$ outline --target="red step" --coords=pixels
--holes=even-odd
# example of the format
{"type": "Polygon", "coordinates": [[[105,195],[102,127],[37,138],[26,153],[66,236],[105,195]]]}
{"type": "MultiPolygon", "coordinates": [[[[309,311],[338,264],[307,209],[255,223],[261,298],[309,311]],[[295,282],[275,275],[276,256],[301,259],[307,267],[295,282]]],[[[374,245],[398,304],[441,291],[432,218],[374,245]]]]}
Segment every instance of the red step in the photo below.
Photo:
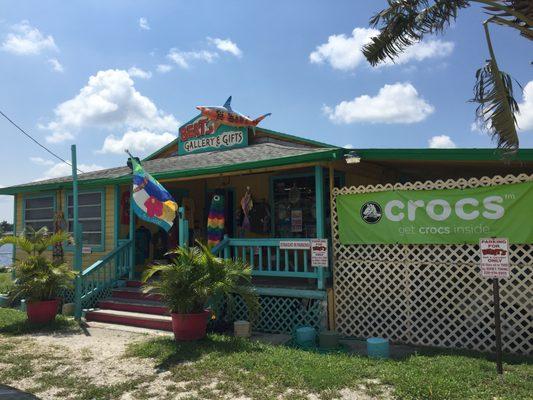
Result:
{"type": "Polygon", "coordinates": [[[126,281],[126,286],[129,287],[140,287],[144,284],[140,281],[133,281],[130,280],[126,281]]]}
{"type": "Polygon", "coordinates": [[[147,294],[143,293],[141,289],[137,287],[125,287],[113,289],[112,293],[112,297],[117,298],[129,299],[144,300],[159,301],[161,300],[161,296],[157,294],[147,294]]]}
{"type": "Polygon", "coordinates": [[[98,302],[98,308],[105,309],[143,313],[159,315],[169,315],[169,310],[163,303],[156,301],[120,298],[108,298],[98,302]]]}
{"type": "Polygon", "coordinates": [[[86,321],[93,321],[116,324],[126,325],[159,330],[172,331],[172,324],[170,316],[162,315],[157,315],[142,313],[124,311],[114,310],[100,310],[88,311],[85,316],[86,321]]]}

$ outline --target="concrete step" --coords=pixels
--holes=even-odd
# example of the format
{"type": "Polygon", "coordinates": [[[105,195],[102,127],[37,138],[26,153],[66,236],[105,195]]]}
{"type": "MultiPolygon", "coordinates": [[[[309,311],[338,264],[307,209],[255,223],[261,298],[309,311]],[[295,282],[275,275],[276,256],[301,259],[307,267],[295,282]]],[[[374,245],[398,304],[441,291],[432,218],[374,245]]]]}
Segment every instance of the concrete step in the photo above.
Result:
{"type": "Polygon", "coordinates": [[[108,298],[98,302],[98,308],[105,309],[143,313],[159,315],[169,315],[169,310],[164,304],[158,301],[136,299],[120,298],[108,298]]]}
{"type": "Polygon", "coordinates": [[[144,300],[161,301],[161,296],[157,294],[147,294],[143,293],[141,288],[137,287],[124,287],[120,288],[113,289],[112,293],[112,297],[118,298],[144,300]]]}
{"type": "Polygon", "coordinates": [[[170,316],[124,311],[105,309],[99,309],[97,310],[93,310],[86,312],[85,319],[88,321],[94,321],[114,324],[118,324],[158,330],[172,331],[172,324],[170,316]]]}

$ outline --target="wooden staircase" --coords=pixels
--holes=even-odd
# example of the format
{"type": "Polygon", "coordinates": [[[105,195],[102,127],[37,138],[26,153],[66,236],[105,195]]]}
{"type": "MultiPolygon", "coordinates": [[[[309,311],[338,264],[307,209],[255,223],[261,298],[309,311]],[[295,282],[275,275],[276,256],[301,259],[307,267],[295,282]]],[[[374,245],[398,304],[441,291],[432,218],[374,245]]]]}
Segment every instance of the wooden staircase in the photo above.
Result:
{"type": "Polygon", "coordinates": [[[85,315],[86,321],[94,321],[113,324],[127,325],[131,326],[168,331],[172,331],[172,325],[169,311],[165,305],[160,302],[160,295],[146,294],[142,292],[141,283],[137,281],[127,281],[125,287],[113,289],[111,297],[99,301],[97,305],[97,309],[88,310],[85,315]]]}

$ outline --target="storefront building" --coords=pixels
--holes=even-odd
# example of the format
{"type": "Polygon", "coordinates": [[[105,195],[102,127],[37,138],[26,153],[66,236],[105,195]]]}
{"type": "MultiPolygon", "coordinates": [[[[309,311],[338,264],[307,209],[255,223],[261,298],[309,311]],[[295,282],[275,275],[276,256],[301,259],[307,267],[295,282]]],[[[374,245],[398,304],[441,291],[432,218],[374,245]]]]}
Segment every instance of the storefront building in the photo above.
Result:
{"type": "MultiPolygon", "coordinates": [[[[358,336],[370,334],[369,330],[354,328],[363,318],[346,310],[366,307],[354,280],[362,277],[352,272],[362,264],[361,257],[349,246],[339,243],[337,198],[346,188],[385,187],[394,191],[394,186],[416,182],[478,179],[500,175],[526,176],[521,181],[531,182],[533,172],[533,149],[522,149],[510,160],[502,161],[500,155],[489,149],[346,149],[258,127],[235,127],[222,124],[213,126],[200,114],[181,127],[178,138],[141,161],[143,167],[171,193],[181,210],[169,233],[130,215],[131,170],[127,165],[79,175],[79,218],[83,231],[83,288],[80,296],[84,308],[95,307],[124,277],[137,278],[147,265],[164,260],[166,251],[180,244],[193,244],[197,240],[207,243],[209,210],[217,206],[224,214],[223,237],[212,250],[223,257],[241,258],[252,266],[254,284],[261,296],[262,312],[256,329],[269,332],[291,332],[297,326],[305,324],[321,329],[335,327],[347,335],[358,336]],[[326,239],[326,266],[318,266],[312,255],[310,239],[326,239]]],[[[26,227],[72,230],[72,178],[69,176],[0,189],[0,194],[13,195],[15,229],[18,234],[26,227]]],[[[527,290],[531,291],[531,244],[524,243],[521,249],[530,255],[522,260],[529,268],[526,272],[527,290]]],[[[235,312],[234,318],[247,317],[245,308],[242,304],[235,312]]],[[[65,243],[65,260],[72,262],[72,249],[65,243]]],[[[389,245],[371,244],[377,249],[394,248],[389,245]]],[[[409,342],[409,338],[393,335],[395,340],[409,342]]],[[[526,218],[533,220],[531,208],[526,218]]],[[[377,272],[390,268],[383,264],[377,272]]],[[[398,282],[386,289],[394,291],[398,282]]],[[[366,323],[373,323],[370,315],[366,323]]]]}

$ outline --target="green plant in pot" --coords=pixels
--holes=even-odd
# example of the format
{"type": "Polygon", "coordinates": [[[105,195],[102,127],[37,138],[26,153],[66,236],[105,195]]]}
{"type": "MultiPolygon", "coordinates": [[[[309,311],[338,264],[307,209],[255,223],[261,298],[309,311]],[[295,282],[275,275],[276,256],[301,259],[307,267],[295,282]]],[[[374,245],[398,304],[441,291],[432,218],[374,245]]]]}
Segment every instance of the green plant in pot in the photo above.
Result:
{"type": "Polygon", "coordinates": [[[71,289],[76,273],[65,263],[54,263],[44,254],[48,249],[56,244],[61,243],[70,239],[68,233],[60,232],[51,234],[45,226],[37,231],[31,228],[27,228],[19,236],[8,236],[1,239],[0,244],[11,243],[24,253],[25,257],[16,260],[14,264],[15,272],[15,281],[10,293],[11,300],[26,299],[28,320],[32,323],[47,323],[54,320],[58,310],[59,302],[58,296],[60,291],[64,289],[71,289]]]}
{"type": "Polygon", "coordinates": [[[251,268],[239,260],[222,259],[212,254],[209,247],[197,242],[197,247],[179,247],[171,253],[172,259],[170,263],[165,265],[153,265],[143,273],[142,279],[145,283],[157,274],[157,278],[153,279],[144,289],[146,293],[157,293],[170,310],[172,319],[173,332],[177,341],[202,339],[206,334],[206,329],[210,311],[206,309],[208,300],[222,296],[226,298],[231,309],[236,295],[241,296],[248,308],[250,317],[254,318],[259,312],[259,299],[251,284],[251,268]]]}

